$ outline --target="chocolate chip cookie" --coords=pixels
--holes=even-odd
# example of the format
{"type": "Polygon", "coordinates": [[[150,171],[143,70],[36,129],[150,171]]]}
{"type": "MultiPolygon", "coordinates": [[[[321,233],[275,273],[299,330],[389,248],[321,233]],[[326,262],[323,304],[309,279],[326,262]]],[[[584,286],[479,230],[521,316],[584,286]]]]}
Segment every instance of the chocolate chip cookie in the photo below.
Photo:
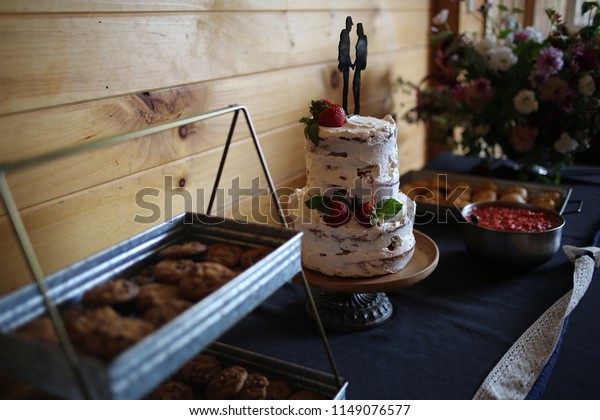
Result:
{"type": "Polygon", "coordinates": [[[156,264],[153,274],[156,281],[158,282],[170,284],[178,284],[185,275],[191,272],[194,268],[194,261],[189,259],[165,259],[156,264]]]}
{"type": "Polygon", "coordinates": [[[140,287],[140,288],[136,302],[136,306],[139,311],[143,312],[159,303],[164,301],[181,297],[179,287],[174,285],[159,283],[151,283],[140,287]]]}
{"type": "Polygon", "coordinates": [[[136,299],[139,293],[139,287],[135,282],[120,278],[100,284],[85,292],[82,298],[82,303],[86,306],[114,306],[123,305],[131,302],[136,299]]]}
{"type": "Polygon", "coordinates": [[[190,241],[179,244],[172,245],[159,251],[158,256],[161,259],[181,259],[179,258],[198,259],[203,255],[207,249],[206,245],[200,242],[196,241],[190,241]]]}
{"type": "Polygon", "coordinates": [[[262,247],[257,247],[255,248],[251,248],[244,251],[241,257],[240,262],[241,267],[245,269],[248,268],[266,256],[272,251],[270,248],[262,247]]]}
{"type": "Polygon", "coordinates": [[[242,388],[248,376],[247,370],[239,366],[231,366],[223,370],[212,379],[208,384],[206,388],[206,398],[211,399],[220,400],[233,398],[242,388]]]}
{"type": "Polygon", "coordinates": [[[143,313],[142,318],[152,324],[157,328],[165,324],[182,313],[193,305],[191,302],[181,299],[166,299],[168,300],[159,301],[143,313]]]}
{"type": "Polygon", "coordinates": [[[218,263],[212,262],[204,262],[202,263],[196,263],[193,272],[187,274],[180,282],[179,287],[183,296],[192,301],[198,301],[216,290],[235,277],[236,273],[224,266],[218,263]]]}
{"type": "Polygon", "coordinates": [[[221,370],[221,365],[218,359],[210,355],[200,354],[188,361],[175,375],[176,379],[180,380],[189,385],[196,387],[204,388],[221,370]]]}
{"type": "Polygon", "coordinates": [[[159,400],[189,400],[194,399],[194,390],[189,386],[179,381],[167,381],[154,390],[146,399],[159,400]]]}
{"type": "Polygon", "coordinates": [[[236,395],[236,399],[249,400],[262,400],[266,399],[268,386],[269,386],[269,380],[264,376],[260,374],[256,373],[249,373],[247,377],[241,390],[236,395]]]}
{"type": "Polygon", "coordinates": [[[242,256],[244,252],[242,248],[234,244],[216,243],[208,246],[208,249],[206,254],[205,261],[210,262],[215,262],[223,265],[229,268],[233,268],[239,265],[242,256]]]}
{"type": "Polygon", "coordinates": [[[270,380],[268,386],[266,395],[266,399],[271,400],[285,400],[289,398],[292,393],[292,389],[286,381],[280,380],[270,380]]]}
{"type": "Polygon", "coordinates": [[[15,334],[32,340],[45,342],[52,344],[58,344],[59,340],[51,320],[48,316],[38,318],[34,319],[29,322],[15,331],[15,334]]]}
{"type": "Polygon", "coordinates": [[[152,265],[147,267],[133,277],[133,281],[140,286],[146,285],[147,284],[152,283],[155,281],[154,274],[154,269],[155,267],[156,266],[152,265]]]}
{"type": "Polygon", "coordinates": [[[121,316],[108,306],[106,307],[94,308],[84,311],[78,316],[73,318],[65,325],[76,349],[91,356],[106,360],[111,359],[140,340],[154,331],[153,325],[141,319],[121,316]]]}
{"type": "Polygon", "coordinates": [[[302,390],[293,394],[289,399],[292,400],[322,400],[327,399],[324,395],[319,393],[315,391],[306,390],[302,390]]]}

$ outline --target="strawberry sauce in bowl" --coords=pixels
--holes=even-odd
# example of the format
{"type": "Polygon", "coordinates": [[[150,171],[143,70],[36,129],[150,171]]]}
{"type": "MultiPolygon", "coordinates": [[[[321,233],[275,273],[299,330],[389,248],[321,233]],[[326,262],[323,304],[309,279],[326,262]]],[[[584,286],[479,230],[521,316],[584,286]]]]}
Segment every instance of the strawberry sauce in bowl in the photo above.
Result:
{"type": "Polygon", "coordinates": [[[479,226],[499,230],[515,232],[539,232],[548,230],[558,226],[562,222],[557,218],[549,215],[542,211],[529,208],[520,207],[509,205],[502,205],[497,205],[478,208],[473,209],[467,216],[472,221],[474,216],[477,219],[479,226]]]}
{"type": "Polygon", "coordinates": [[[531,268],[543,264],[552,258],[561,246],[562,228],[565,223],[564,218],[554,211],[524,203],[500,202],[482,202],[469,204],[462,209],[463,221],[461,225],[463,239],[468,251],[478,259],[504,267],[517,268],[531,268]]]}

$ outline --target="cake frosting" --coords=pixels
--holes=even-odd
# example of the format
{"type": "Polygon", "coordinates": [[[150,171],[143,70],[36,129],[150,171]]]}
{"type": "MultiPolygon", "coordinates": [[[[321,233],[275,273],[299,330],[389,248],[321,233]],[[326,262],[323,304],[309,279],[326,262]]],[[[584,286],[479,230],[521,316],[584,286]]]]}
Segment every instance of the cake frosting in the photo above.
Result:
{"type": "Polygon", "coordinates": [[[317,146],[307,141],[305,158],[306,160],[307,186],[330,189],[352,189],[364,197],[363,191],[370,195],[372,185],[374,189],[376,202],[385,197],[393,197],[399,186],[398,150],[396,140],[396,125],[392,117],[388,115],[383,120],[371,117],[353,116],[349,117],[346,124],[341,127],[319,127],[319,142],[317,146]]]}
{"type": "Polygon", "coordinates": [[[329,127],[319,126],[318,143],[307,139],[305,149],[307,185],[293,194],[290,208],[294,227],[303,232],[302,245],[302,262],[305,267],[331,276],[350,277],[367,277],[395,273],[404,268],[413,255],[415,244],[413,229],[415,210],[415,203],[399,190],[399,173],[396,123],[390,115],[382,119],[356,115],[348,117],[342,127],[329,127]],[[373,225],[364,225],[354,213],[347,222],[337,226],[327,223],[323,210],[307,204],[313,197],[331,199],[336,196],[344,197],[350,203],[370,203],[377,206],[391,199],[401,209],[395,213],[374,219],[373,225]]]}

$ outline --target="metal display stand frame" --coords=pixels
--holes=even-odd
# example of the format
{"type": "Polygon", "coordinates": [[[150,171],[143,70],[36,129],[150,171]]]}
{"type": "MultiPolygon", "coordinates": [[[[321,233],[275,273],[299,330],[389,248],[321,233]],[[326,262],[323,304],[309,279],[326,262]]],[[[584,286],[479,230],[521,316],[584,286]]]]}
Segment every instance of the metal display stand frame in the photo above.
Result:
{"type": "MultiPolygon", "coordinates": [[[[56,305],[50,297],[44,275],[8,183],[7,174],[12,171],[31,167],[81,153],[93,151],[107,146],[119,144],[142,137],[229,114],[233,114],[228,134],[207,208],[206,214],[210,216],[239,115],[242,113],[249,131],[281,223],[285,228],[289,229],[279,198],[276,191],[248,110],[244,105],[231,105],[224,108],[190,117],[159,124],[118,135],[101,138],[88,143],[51,152],[28,159],[12,162],[0,163],[0,192],[18,241],[49,316],[57,333],[60,344],[74,376],[84,396],[89,399],[91,395],[90,386],[81,367],[79,359],[69,338],[56,305]]],[[[339,373],[319,315],[313,317],[337,385],[342,388],[344,382],[339,373]]],[[[299,276],[307,296],[307,305],[314,314],[318,313],[309,284],[302,268],[299,276]]]]}

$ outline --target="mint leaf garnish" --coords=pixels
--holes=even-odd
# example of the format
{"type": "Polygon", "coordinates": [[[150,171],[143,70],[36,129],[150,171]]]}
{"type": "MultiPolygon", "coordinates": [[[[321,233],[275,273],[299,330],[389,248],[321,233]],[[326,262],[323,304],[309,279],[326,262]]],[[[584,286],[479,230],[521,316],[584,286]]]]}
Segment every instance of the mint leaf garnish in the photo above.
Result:
{"type": "Polygon", "coordinates": [[[317,120],[315,119],[314,119],[306,125],[305,130],[305,137],[310,139],[315,146],[317,146],[319,141],[319,125],[317,120]]]}
{"type": "Polygon", "coordinates": [[[378,218],[383,220],[387,217],[390,218],[394,216],[399,212],[400,212],[403,206],[400,202],[392,198],[388,199],[383,200],[375,206],[375,211],[378,218]]]}
{"type": "Polygon", "coordinates": [[[330,215],[335,207],[331,204],[333,200],[342,202],[356,215],[362,219],[366,219],[373,226],[383,222],[386,218],[388,219],[393,217],[401,211],[403,207],[402,203],[392,198],[383,200],[374,206],[367,203],[363,204],[358,197],[347,197],[342,190],[335,191],[331,197],[316,195],[305,201],[305,205],[310,209],[315,209],[324,214],[330,215]],[[365,209],[364,206],[368,204],[371,209],[365,209]]]}
{"type": "Polygon", "coordinates": [[[321,196],[314,196],[309,199],[305,201],[305,205],[310,209],[315,209],[321,212],[323,212],[325,207],[323,200],[325,197],[321,196]]]}
{"type": "Polygon", "coordinates": [[[315,146],[318,146],[319,136],[318,138],[319,132],[319,124],[317,119],[315,118],[304,117],[299,120],[300,123],[304,123],[306,125],[304,129],[304,134],[306,139],[310,139],[315,146]]]}
{"type": "Polygon", "coordinates": [[[319,130],[318,115],[332,104],[328,101],[322,100],[312,100],[309,110],[311,114],[311,117],[304,117],[299,120],[300,123],[304,123],[306,126],[304,129],[305,138],[310,139],[315,146],[318,146],[319,140],[319,130]]]}
{"type": "Polygon", "coordinates": [[[352,205],[351,200],[337,192],[335,192],[331,197],[316,195],[305,201],[305,205],[309,208],[318,210],[318,211],[327,215],[330,215],[334,209],[332,202],[334,200],[342,202],[350,209],[352,209],[352,205]]]}

